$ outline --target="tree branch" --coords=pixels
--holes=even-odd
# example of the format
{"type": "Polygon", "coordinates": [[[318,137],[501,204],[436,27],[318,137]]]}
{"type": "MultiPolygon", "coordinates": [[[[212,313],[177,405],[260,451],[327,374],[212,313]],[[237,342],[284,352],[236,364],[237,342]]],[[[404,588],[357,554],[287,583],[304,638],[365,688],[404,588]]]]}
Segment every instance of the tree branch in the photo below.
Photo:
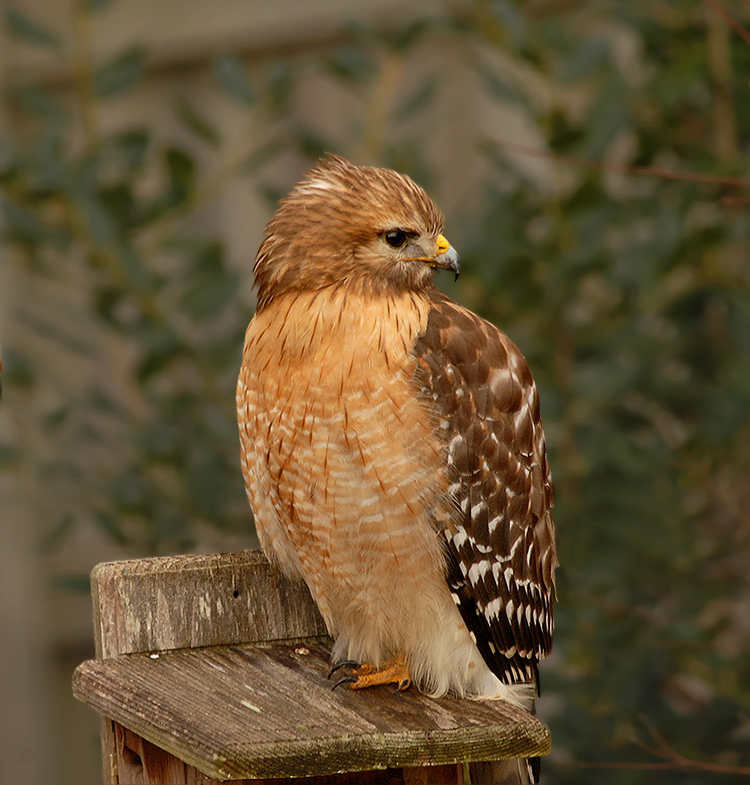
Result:
{"type": "MultiPolygon", "coordinates": [[[[721,16],[748,45],[750,45],[750,33],[746,30],[715,0],[704,0],[704,3],[710,7],[715,12],[721,16]]],[[[750,2],[750,0],[745,1],[750,2]]]]}
{"type": "Polygon", "coordinates": [[[640,720],[649,732],[654,744],[649,744],[634,736],[632,740],[635,744],[651,754],[663,759],[662,762],[643,763],[619,762],[591,762],[573,761],[561,762],[561,765],[590,769],[655,770],[666,770],[677,769],[750,776],[750,767],[732,766],[693,760],[686,757],[674,749],[664,738],[655,726],[644,715],[639,715],[640,720]]]}
{"type": "Polygon", "coordinates": [[[598,170],[658,177],[664,179],[673,179],[711,184],[728,185],[743,187],[750,187],[750,178],[734,177],[687,172],[673,172],[655,167],[651,167],[605,163],[576,158],[546,151],[525,145],[498,139],[490,139],[492,144],[526,154],[533,157],[557,161],[582,168],[598,170]]]}

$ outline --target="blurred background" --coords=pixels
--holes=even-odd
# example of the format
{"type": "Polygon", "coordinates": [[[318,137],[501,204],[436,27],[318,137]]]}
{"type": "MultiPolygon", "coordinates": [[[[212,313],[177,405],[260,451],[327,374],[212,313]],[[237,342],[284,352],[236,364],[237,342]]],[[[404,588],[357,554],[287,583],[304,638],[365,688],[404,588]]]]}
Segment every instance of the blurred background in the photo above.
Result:
{"type": "Polygon", "coordinates": [[[163,554],[238,550],[257,545],[240,475],[233,395],[245,328],[254,311],[251,264],[274,205],[325,150],[408,173],[428,190],[446,214],[446,234],[463,258],[461,281],[437,280],[450,295],[507,331],[527,355],[539,386],[557,498],[560,562],[554,656],[543,666],[539,714],[552,728],[554,750],[542,767],[544,783],[746,783],[750,768],[750,39],[748,0],[424,0],[68,0],[17,0],[4,4],[0,48],[0,182],[3,258],[0,285],[5,403],[0,424],[0,631],[0,755],[7,782],[89,785],[101,782],[97,715],[71,697],[73,667],[93,654],[88,574],[98,561],[163,554]]]}

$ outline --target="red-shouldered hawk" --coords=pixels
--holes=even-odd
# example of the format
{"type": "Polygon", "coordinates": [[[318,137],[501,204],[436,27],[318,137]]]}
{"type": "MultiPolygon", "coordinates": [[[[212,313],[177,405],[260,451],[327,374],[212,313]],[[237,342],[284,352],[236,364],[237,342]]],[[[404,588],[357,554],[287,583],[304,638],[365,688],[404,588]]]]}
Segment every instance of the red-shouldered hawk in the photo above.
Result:
{"type": "Polygon", "coordinates": [[[305,579],[335,642],[332,658],[352,668],[346,679],[354,689],[389,682],[405,688],[411,681],[429,694],[504,699],[530,709],[536,694],[538,661],[551,651],[554,572],[557,562],[551,509],[553,494],[535,385],[523,355],[505,334],[449,299],[431,283],[434,269],[459,270],[459,257],[443,236],[443,217],[425,192],[408,178],[390,170],[356,166],[330,155],[297,184],[270,221],[256,260],[257,311],[248,328],[237,392],[243,472],[261,543],[289,574],[305,579]]]}

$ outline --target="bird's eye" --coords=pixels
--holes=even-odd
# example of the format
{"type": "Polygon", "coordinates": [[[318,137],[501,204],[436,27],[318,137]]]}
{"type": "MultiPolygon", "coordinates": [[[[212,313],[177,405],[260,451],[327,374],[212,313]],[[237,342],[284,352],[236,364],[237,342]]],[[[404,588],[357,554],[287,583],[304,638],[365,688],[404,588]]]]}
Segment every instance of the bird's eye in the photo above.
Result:
{"type": "Polygon", "coordinates": [[[396,230],[385,233],[385,240],[392,248],[400,248],[404,246],[408,239],[408,234],[402,230],[396,230]]]}

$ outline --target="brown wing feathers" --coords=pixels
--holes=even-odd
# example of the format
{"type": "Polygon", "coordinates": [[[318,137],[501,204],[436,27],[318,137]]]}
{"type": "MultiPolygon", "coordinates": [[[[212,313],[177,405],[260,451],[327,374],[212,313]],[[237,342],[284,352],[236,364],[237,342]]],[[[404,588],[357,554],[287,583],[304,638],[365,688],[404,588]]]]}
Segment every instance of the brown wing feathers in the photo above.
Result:
{"type": "Polygon", "coordinates": [[[552,488],[547,465],[536,391],[526,361],[512,342],[495,328],[436,292],[426,329],[414,347],[418,368],[415,380],[421,394],[438,416],[438,431],[444,440],[449,491],[458,508],[452,525],[447,531],[447,578],[463,618],[491,669],[506,683],[535,681],[538,661],[551,649],[553,572],[556,561],[551,518],[552,488]]]}

